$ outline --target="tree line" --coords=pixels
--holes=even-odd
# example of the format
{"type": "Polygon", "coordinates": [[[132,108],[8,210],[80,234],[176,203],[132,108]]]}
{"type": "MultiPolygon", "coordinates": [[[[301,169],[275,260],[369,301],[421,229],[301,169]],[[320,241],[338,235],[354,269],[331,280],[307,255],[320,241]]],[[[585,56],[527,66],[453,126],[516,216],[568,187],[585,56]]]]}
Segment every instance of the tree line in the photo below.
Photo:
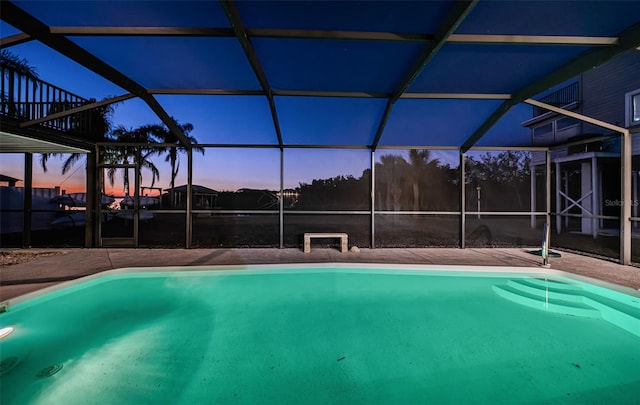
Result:
{"type": "MultiPolygon", "coordinates": [[[[411,149],[408,154],[408,158],[400,154],[383,154],[375,166],[375,209],[379,211],[460,211],[459,183],[460,179],[459,169],[432,157],[432,151],[425,149],[411,149]]],[[[474,211],[477,207],[478,186],[480,189],[482,210],[491,211],[525,211],[529,209],[530,177],[530,153],[522,151],[504,151],[499,153],[488,153],[478,156],[465,156],[465,169],[466,209],[474,211]]],[[[300,183],[296,190],[298,196],[297,209],[334,210],[370,210],[371,169],[365,169],[360,177],[349,175],[342,175],[326,179],[315,179],[310,183],[300,183]]]]}

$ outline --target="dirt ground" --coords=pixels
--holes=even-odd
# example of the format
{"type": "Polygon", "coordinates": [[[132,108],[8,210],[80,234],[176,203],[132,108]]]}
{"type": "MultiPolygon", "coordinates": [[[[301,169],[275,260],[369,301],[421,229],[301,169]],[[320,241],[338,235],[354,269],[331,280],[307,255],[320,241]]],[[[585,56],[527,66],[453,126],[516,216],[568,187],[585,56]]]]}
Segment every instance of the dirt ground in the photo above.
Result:
{"type": "Polygon", "coordinates": [[[65,253],[61,251],[58,252],[54,251],[40,251],[18,250],[0,251],[0,266],[7,266],[22,263],[28,262],[35,259],[39,257],[48,256],[52,256],[57,255],[65,253]]]}

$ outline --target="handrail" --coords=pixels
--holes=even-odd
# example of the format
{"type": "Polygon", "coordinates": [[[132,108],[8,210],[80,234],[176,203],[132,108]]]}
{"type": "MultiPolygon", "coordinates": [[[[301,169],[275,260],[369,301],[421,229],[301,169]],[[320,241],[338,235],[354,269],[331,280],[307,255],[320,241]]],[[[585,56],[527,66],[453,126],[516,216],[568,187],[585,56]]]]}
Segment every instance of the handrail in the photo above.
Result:
{"type": "MultiPolygon", "coordinates": [[[[0,115],[23,122],[30,121],[43,118],[51,114],[82,106],[90,103],[91,101],[45,81],[28,76],[6,66],[0,66],[0,115]]],[[[86,111],[42,122],[42,126],[53,129],[71,132],[84,132],[88,127],[88,116],[86,111]]]]}
{"type": "Polygon", "coordinates": [[[550,227],[548,222],[545,222],[543,228],[543,232],[541,246],[541,254],[543,261],[542,265],[545,267],[549,267],[549,255],[550,233],[550,227]]]}
{"type": "MultiPolygon", "coordinates": [[[[579,82],[574,82],[537,100],[538,101],[558,107],[563,107],[580,101],[579,88],[579,82]]],[[[533,116],[534,118],[549,112],[549,110],[534,105],[533,110],[533,116]]]]}

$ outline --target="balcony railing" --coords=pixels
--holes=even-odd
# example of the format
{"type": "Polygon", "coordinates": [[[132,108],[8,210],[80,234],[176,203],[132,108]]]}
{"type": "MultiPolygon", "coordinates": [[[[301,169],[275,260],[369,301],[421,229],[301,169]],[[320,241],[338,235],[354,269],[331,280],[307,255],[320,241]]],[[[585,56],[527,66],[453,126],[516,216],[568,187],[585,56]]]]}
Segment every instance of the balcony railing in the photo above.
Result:
{"type": "MultiPolygon", "coordinates": [[[[579,89],[579,82],[575,82],[537,100],[557,107],[564,107],[579,102],[580,98],[579,89]]],[[[535,118],[550,111],[540,107],[534,106],[533,109],[533,117],[535,118]]]]}
{"type": "MultiPolygon", "coordinates": [[[[43,118],[49,115],[85,105],[91,101],[41,80],[28,77],[2,65],[0,69],[1,76],[0,89],[1,100],[0,105],[0,114],[4,117],[12,118],[22,122],[27,122],[43,118]]],[[[85,111],[42,122],[40,125],[51,129],[76,133],[84,133],[88,127],[88,115],[85,111]]]]}

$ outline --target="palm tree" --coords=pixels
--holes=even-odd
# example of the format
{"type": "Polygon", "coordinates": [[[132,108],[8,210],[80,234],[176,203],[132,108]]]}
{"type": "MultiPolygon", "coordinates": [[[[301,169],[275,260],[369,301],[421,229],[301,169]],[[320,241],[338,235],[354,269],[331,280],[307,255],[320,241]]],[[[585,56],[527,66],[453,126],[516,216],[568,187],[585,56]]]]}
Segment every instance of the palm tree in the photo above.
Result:
{"type": "Polygon", "coordinates": [[[14,97],[14,91],[15,75],[22,76],[33,81],[35,87],[37,84],[37,80],[39,77],[34,67],[30,65],[27,60],[12,53],[5,49],[0,50],[0,66],[3,75],[7,76],[7,87],[9,94],[2,93],[2,112],[7,114],[7,115],[16,117],[19,112],[13,99],[14,97]]]}
{"type": "MultiPolygon", "coordinates": [[[[117,163],[128,164],[132,161],[135,161],[139,147],[140,149],[139,175],[144,167],[152,172],[151,187],[160,177],[159,170],[148,158],[158,152],[148,147],[140,146],[119,146],[115,145],[107,149],[104,155],[105,163],[117,163]]],[[[123,126],[119,126],[111,132],[111,137],[118,142],[148,144],[153,143],[154,139],[146,126],[142,126],[135,129],[128,129],[123,126]]],[[[129,168],[124,168],[124,187],[125,197],[130,196],[129,168]]],[[[114,185],[116,168],[110,168],[107,173],[110,182],[114,185]]]]}
{"type": "Polygon", "coordinates": [[[410,178],[412,182],[413,200],[413,211],[420,211],[420,184],[423,179],[429,176],[439,164],[439,159],[430,159],[430,150],[422,149],[412,149],[409,151],[410,169],[410,178]]]}
{"type": "Polygon", "coordinates": [[[387,154],[380,157],[380,163],[376,164],[376,175],[385,186],[382,190],[378,189],[380,193],[385,193],[384,205],[387,210],[400,210],[402,207],[402,187],[407,170],[408,165],[406,161],[402,156],[394,154],[387,154]],[[381,175],[378,177],[378,172],[381,175]]]}
{"type": "MultiPolygon", "coordinates": [[[[156,138],[160,143],[176,145],[161,148],[158,153],[167,153],[165,161],[170,163],[171,167],[170,192],[170,201],[174,201],[173,195],[175,191],[175,180],[179,171],[180,165],[180,156],[179,152],[185,152],[187,148],[175,135],[170,132],[166,126],[157,124],[140,127],[140,130],[146,133],[149,137],[156,138]]],[[[202,153],[204,156],[205,150],[202,146],[197,146],[197,141],[195,137],[188,135],[193,129],[193,125],[190,123],[181,124],[176,121],[177,126],[179,127],[191,145],[192,150],[202,153]]]]}
{"type": "MultiPolygon", "coordinates": [[[[33,66],[29,65],[29,62],[25,59],[18,56],[5,49],[0,50],[0,66],[5,69],[10,70],[17,73],[27,77],[33,80],[37,80],[39,78],[38,74],[33,66]]],[[[4,74],[8,74],[11,72],[5,71],[4,74]]]]}
{"type": "MultiPolygon", "coordinates": [[[[153,124],[155,125],[148,125],[140,128],[141,130],[146,131],[160,142],[166,144],[176,145],[160,149],[167,154],[165,161],[170,163],[171,167],[171,179],[170,184],[172,190],[175,186],[175,180],[179,171],[180,163],[180,156],[179,152],[185,152],[188,148],[163,125],[153,124]]],[[[202,153],[203,156],[206,150],[202,147],[197,145],[197,141],[195,137],[188,135],[193,129],[193,125],[190,123],[181,124],[176,121],[177,126],[179,127],[191,145],[192,150],[202,153]]]]}
{"type": "MultiPolygon", "coordinates": [[[[115,109],[118,103],[94,108],[86,112],[90,123],[87,134],[90,138],[97,141],[103,141],[108,140],[113,126],[111,119],[115,109]]],[[[85,154],[77,153],[73,153],[63,162],[62,173],[63,175],[73,168],[77,162],[85,158],[85,154]]],[[[45,153],[40,155],[40,164],[44,172],[48,172],[47,163],[50,157],[62,155],[58,153],[45,153]]],[[[90,102],[96,101],[92,99],[90,102]]]]}

